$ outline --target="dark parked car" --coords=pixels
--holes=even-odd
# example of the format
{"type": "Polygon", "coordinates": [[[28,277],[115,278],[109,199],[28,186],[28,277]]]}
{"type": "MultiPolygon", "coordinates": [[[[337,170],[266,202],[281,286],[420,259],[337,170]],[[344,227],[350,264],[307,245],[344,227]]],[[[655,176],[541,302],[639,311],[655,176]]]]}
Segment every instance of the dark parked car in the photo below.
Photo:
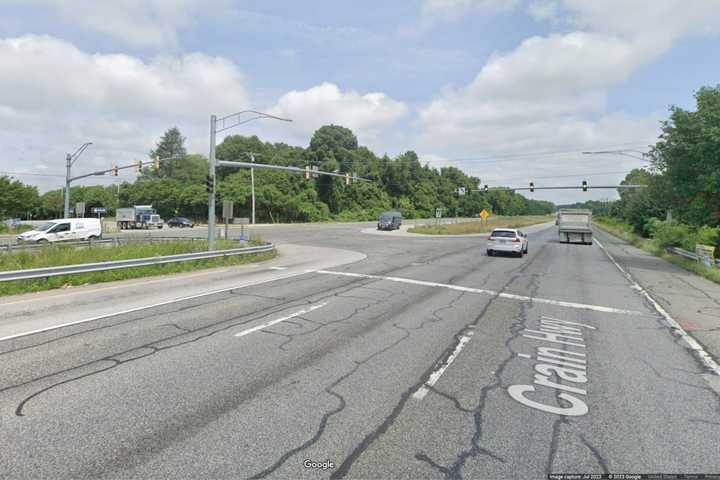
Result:
{"type": "Polygon", "coordinates": [[[183,217],[174,217],[170,219],[165,223],[171,228],[173,227],[184,228],[191,228],[195,225],[188,219],[183,217]]]}

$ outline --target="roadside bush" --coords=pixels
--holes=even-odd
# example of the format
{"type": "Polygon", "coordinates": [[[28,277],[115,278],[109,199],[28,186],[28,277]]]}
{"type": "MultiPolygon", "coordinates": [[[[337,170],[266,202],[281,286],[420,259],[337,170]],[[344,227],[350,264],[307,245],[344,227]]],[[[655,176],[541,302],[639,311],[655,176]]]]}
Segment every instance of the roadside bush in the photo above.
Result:
{"type": "Polygon", "coordinates": [[[720,243],[720,228],[718,227],[714,228],[709,226],[701,226],[697,231],[696,239],[696,243],[705,245],[718,246],[720,243]]]}
{"type": "Polygon", "coordinates": [[[663,248],[670,247],[679,247],[694,251],[694,242],[695,236],[688,225],[673,223],[658,222],[654,226],[654,230],[652,238],[663,248]]]}
{"type": "Polygon", "coordinates": [[[652,217],[645,224],[643,228],[643,236],[647,238],[654,238],[656,231],[661,228],[664,223],[661,219],[652,217]]]}

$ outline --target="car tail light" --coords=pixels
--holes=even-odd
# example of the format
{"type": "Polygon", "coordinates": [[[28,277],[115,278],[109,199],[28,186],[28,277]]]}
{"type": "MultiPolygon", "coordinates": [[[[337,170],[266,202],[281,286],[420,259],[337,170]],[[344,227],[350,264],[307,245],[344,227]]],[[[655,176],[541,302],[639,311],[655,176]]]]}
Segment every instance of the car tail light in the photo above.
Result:
{"type": "Polygon", "coordinates": [[[488,236],[487,239],[488,240],[492,240],[492,236],[488,236]]]}
{"type": "Polygon", "coordinates": [[[521,241],[520,238],[516,237],[512,240],[512,241],[516,243],[521,241]]]}

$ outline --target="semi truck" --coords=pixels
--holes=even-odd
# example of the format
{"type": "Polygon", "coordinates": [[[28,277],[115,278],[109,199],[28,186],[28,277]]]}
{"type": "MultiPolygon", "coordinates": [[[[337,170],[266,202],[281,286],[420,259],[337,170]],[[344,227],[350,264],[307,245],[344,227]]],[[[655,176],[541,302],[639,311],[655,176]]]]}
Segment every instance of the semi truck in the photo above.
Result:
{"type": "Polygon", "coordinates": [[[119,230],[127,229],[146,229],[155,228],[162,229],[164,223],[162,219],[156,212],[151,205],[135,205],[134,207],[122,208],[117,208],[116,215],[117,226],[119,230]]]}
{"type": "Polygon", "coordinates": [[[571,243],[592,244],[592,227],[591,229],[592,213],[590,210],[580,209],[559,209],[557,216],[558,235],[560,243],[571,243]]]}

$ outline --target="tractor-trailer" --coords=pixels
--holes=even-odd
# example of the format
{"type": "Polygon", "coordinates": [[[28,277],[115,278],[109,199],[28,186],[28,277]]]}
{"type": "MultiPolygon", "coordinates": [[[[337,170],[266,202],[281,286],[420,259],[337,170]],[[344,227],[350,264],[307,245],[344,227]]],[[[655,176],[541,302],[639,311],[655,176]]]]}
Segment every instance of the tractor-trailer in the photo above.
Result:
{"type": "Polygon", "coordinates": [[[146,229],[155,228],[162,229],[164,222],[152,207],[152,205],[137,205],[133,207],[123,208],[117,208],[116,215],[117,226],[119,230],[127,229],[146,229]]]}
{"type": "Polygon", "coordinates": [[[562,209],[558,211],[557,222],[559,239],[560,243],[571,243],[592,244],[592,227],[591,229],[592,213],[590,210],[578,209],[562,209]]]}

